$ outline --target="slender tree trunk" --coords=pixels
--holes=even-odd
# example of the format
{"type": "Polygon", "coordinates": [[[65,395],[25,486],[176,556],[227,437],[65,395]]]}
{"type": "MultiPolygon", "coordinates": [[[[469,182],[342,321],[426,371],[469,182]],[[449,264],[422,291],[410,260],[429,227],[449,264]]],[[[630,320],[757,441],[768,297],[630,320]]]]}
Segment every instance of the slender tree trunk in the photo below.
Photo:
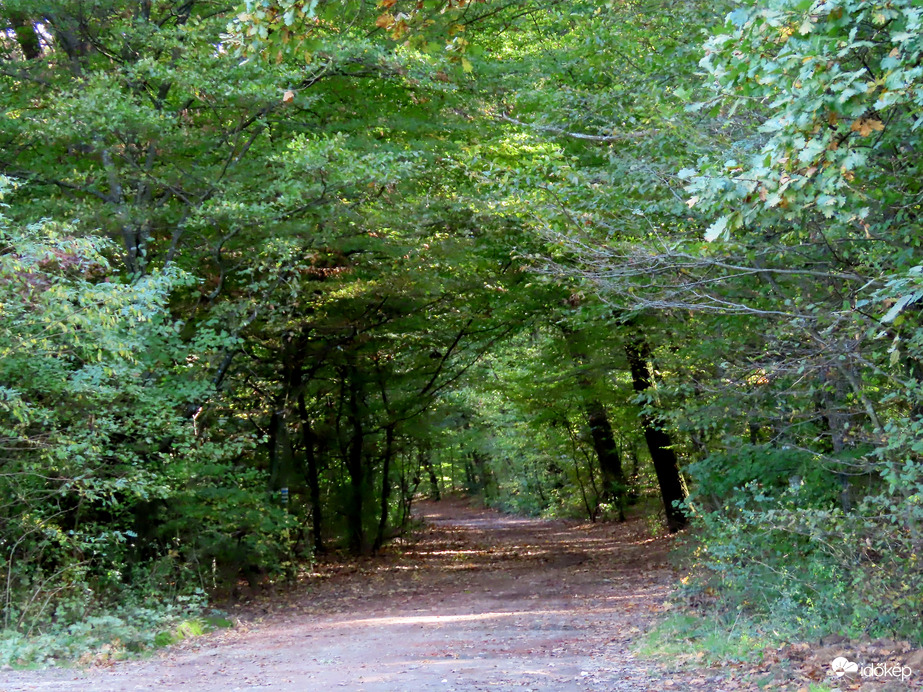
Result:
{"type": "Polygon", "coordinates": [[[373,552],[377,552],[382,546],[384,541],[387,524],[391,491],[391,486],[390,475],[395,429],[395,425],[392,423],[386,427],[386,438],[383,462],[382,477],[380,514],[375,541],[374,540],[373,552]]]}
{"type": "Polygon", "coordinates": [[[365,548],[365,536],[363,524],[363,500],[365,479],[364,475],[363,456],[364,432],[359,404],[360,388],[357,371],[353,366],[348,373],[348,417],[351,429],[346,461],[348,471],[350,478],[350,496],[346,510],[348,529],[348,543],[350,550],[356,554],[362,553],[365,548]]]}
{"type": "Polygon", "coordinates": [[[309,499],[311,503],[311,510],[313,541],[314,551],[316,555],[324,552],[322,529],[322,511],[320,495],[320,489],[315,437],[307,409],[304,392],[300,391],[298,397],[298,407],[301,420],[302,438],[306,457],[306,478],[309,490],[309,499]]]}
{"type": "Polygon", "coordinates": [[[279,456],[278,452],[279,444],[279,422],[281,415],[278,410],[273,410],[269,423],[269,432],[267,442],[268,447],[269,469],[270,473],[269,484],[269,490],[278,490],[279,486],[278,482],[279,476],[279,456]]]}
{"type": "MultiPolygon", "coordinates": [[[[669,435],[663,428],[662,421],[649,414],[642,414],[641,419],[646,440],[658,480],[665,508],[668,528],[673,533],[683,528],[687,522],[687,516],[673,504],[686,499],[685,487],[679,472],[677,458],[669,435]]],[[[653,383],[648,361],[649,357],[649,348],[643,338],[631,342],[625,347],[631,372],[634,390],[639,394],[651,388],[653,383]]]]}
{"type": "MultiPolygon", "coordinates": [[[[618,503],[620,519],[624,520],[624,501],[625,479],[621,460],[606,409],[600,401],[593,396],[591,380],[585,373],[578,373],[577,380],[584,394],[584,407],[594,449],[602,476],[604,497],[618,503]]],[[[577,334],[568,328],[563,328],[564,338],[573,361],[580,368],[586,360],[586,355],[577,334]]]]}
{"type": "Polygon", "coordinates": [[[604,493],[618,504],[619,508],[620,520],[624,520],[624,501],[625,481],[621,458],[618,451],[610,422],[606,410],[599,401],[594,400],[587,403],[585,407],[591,435],[598,460],[603,479],[604,493]]]}
{"type": "Polygon", "coordinates": [[[430,456],[425,450],[421,449],[419,452],[421,464],[427,472],[430,485],[430,495],[432,500],[437,501],[441,501],[441,495],[438,480],[430,456]]]}
{"type": "MultiPolygon", "coordinates": [[[[839,407],[841,402],[845,401],[845,383],[832,368],[828,372],[821,372],[820,400],[817,404],[820,408],[822,426],[829,433],[830,439],[828,450],[832,452],[833,456],[839,458],[845,448],[845,433],[846,427],[839,407]],[[832,387],[834,391],[829,391],[827,387],[832,387]]],[[[840,503],[844,513],[852,512],[851,487],[849,477],[844,471],[837,471],[836,476],[841,488],[840,503]]]]}

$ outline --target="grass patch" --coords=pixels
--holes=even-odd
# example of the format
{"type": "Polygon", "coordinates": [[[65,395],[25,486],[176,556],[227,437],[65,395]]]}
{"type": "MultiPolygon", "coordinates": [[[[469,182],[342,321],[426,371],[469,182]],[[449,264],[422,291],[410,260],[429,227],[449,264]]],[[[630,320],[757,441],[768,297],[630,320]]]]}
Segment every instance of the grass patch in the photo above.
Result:
{"type": "Polygon", "coordinates": [[[204,635],[217,629],[229,628],[233,627],[233,622],[221,616],[210,616],[182,621],[174,628],[157,633],[154,638],[154,646],[158,648],[172,645],[186,639],[204,635]]]}
{"type": "Polygon", "coordinates": [[[646,658],[699,665],[712,665],[731,662],[756,662],[762,660],[765,648],[780,646],[784,640],[778,633],[764,631],[748,621],[739,618],[730,624],[719,617],[709,617],[688,613],[674,613],[666,616],[644,635],[635,650],[646,658]]]}

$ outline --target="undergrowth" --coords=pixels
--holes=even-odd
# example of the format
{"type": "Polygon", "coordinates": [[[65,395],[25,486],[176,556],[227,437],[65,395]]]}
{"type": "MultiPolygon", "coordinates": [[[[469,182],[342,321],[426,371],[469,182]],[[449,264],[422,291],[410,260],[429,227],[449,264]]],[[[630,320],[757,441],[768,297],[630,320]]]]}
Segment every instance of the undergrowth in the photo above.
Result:
{"type": "Polygon", "coordinates": [[[27,632],[13,629],[0,630],[0,666],[10,666],[16,668],[35,668],[50,665],[63,665],[101,663],[133,657],[220,628],[231,627],[232,623],[219,612],[207,608],[204,593],[197,593],[187,596],[178,596],[171,602],[129,602],[107,610],[102,610],[75,622],[51,622],[27,632]]]}
{"type": "Polygon", "coordinates": [[[730,662],[751,662],[760,660],[766,648],[781,646],[787,639],[780,631],[765,628],[750,620],[741,618],[731,621],[718,615],[702,615],[689,612],[678,612],[667,615],[646,633],[637,647],[638,653],[646,657],[678,663],[691,663],[699,665],[712,665],[730,662]]]}

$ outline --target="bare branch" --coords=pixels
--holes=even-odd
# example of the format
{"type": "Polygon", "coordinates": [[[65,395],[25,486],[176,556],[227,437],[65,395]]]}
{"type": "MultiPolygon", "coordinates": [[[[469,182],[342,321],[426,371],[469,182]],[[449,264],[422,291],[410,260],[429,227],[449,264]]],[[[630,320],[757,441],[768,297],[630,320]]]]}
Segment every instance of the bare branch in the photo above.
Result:
{"type": "Polygon", "coordinates": [[[643,139],[658,134],[660,130],[652,129],[609,135],[594,135],[585,133],[573,132],[557,127],[527,123],[514,118],[506,114],[500,114],[494,118],[524,127],[574,139],[606,143],[643,139]]]}

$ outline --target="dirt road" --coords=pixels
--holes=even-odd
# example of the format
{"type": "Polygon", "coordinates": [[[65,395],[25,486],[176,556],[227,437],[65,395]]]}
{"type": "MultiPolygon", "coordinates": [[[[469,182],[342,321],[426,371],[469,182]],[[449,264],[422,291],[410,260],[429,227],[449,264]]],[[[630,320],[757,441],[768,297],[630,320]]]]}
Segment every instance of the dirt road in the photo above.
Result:
{"type": "Polygon", "coordinates": [[[138,690],[344,690],[374,692],[420,691],[599,690],[610,692],[681,689],[680,672],[638,661],[627,648],[666,597],[672,577],[665,564],[665,539],[647,540],[639,524],[585,526],[521,518],[470,507],[462,500],[422,504],[419,511],[426,524],[410,545],[356,565],[328,566],[306,580],[303,588],[272,600],[270,605],[245,608],[240,628],[199,638],[149,659],[87,669],[0,673],[0,690],[91,690],[95,692],[138,690]]]}

